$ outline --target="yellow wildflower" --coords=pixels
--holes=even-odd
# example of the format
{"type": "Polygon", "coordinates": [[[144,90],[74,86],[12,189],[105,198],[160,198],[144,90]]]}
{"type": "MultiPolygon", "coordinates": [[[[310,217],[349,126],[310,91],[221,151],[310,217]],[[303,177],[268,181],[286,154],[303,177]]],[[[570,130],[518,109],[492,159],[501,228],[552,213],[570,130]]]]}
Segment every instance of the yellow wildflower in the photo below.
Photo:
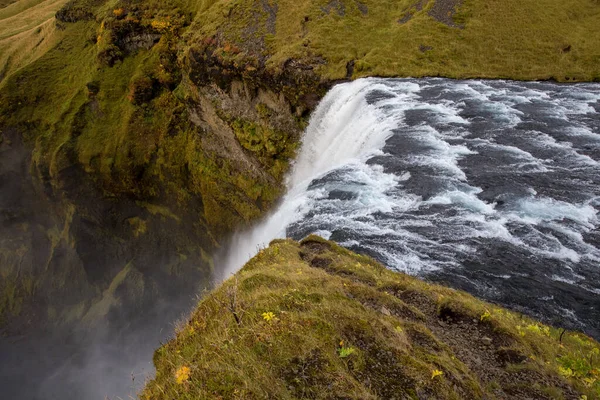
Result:
{"type": "Polygon", "coordinates": [[[436,369],[432,371],[432,378],[430,379],[434,379],[439,376],[441,377],[444,374],[443,371],[441,371],[437,369],[436,369]]]}
{"type": "Polygon", "coordinates": [[[491,314],[489,310],[486,309],[484,313],[481,315],[480,320],[481,321],[489,320],[491,318],[491,314]]]}
{"type": "Polygon", "coordinates": [[[268,322],[271,322],[274,318],[275,320],[275,314],[272,312],[266,312],[262,314],[263,319],[268,322]]]}
{"type": "Polygon", "coordinates": [[[177,384],[182,384],[187,381],[189,380],[190,374],[191,371],[189,367],[185,366],[181,366],[175,373],[175,377],[177,384]]]}

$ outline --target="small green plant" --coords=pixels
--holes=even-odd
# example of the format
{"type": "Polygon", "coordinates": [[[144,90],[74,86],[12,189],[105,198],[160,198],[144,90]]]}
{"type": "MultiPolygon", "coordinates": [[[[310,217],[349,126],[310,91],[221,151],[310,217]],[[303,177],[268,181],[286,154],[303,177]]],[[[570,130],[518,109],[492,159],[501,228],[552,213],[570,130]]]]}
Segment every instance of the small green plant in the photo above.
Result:
{"type": "Polygon", "coordinates": [[[340,358],[346,358],[355,353],[356,351],[356,349],[352,347],[345,347],[344,343],[342,340],[340,343],[340,348],[338,349],[338,353],[340,358]]]}
{"type": "Polygon", "coordinates": [[[557,359],[558,364],[558,373],[565,378],[577,380],[584,386],[589,389],[594,389],[600,391],[600,371],[596,366],[600,353],[600,349],[596,347],[585,349],[579,350],[578,354],[564,355],[557,359]]]}

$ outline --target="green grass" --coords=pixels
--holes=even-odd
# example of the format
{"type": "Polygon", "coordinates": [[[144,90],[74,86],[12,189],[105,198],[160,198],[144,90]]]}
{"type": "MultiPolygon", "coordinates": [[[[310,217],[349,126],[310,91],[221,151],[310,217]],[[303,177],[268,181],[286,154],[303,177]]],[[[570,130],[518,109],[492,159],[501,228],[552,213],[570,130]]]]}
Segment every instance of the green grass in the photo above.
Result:
{"type": "Polygon", "coordinates": [[[386,269],[369,258],[352,253],[332,243],[313,236],[300,243],[289,240],[277,240],[251,260],[239,273],[205,296],[189,319],[181,324],[174,338],[155,352],[156,378],[148,382],[140,399],[174,399],[345,398],[356,399],[385,398],[488,399],[525,398],[600,398],[600,345],[585,335],[549,327],[524,316],[476,299],[466,293],[431,284],[386,269]]]}
{"type": "MultiPolygon", "coordinates": [[[[133,196],[141,201],[152,201],[169,197],[183,204],[190,201],[205,209],[207,224],[219,235],[256,218],[276,199],[281,189],[276,183],[281,181],[298,139],[291,137],[293,132],[283,132],[270,127],[269,119],[276,119],[263,109],[254,111],[254,119],[241,120],[233,114],[224,122],[233,125],[235,120],[260,129],[265,141],[256,151],[256,156],[265,166],[266,174],[250,173],[228,155],[217,154],[206,147],[218,148],[219,143],[207,146],[206,142],[221,140],[214,132],[203,132],[189,120],[186,84],[181,84],[182,72],[177,57],[183,32],[193,7],[201,5],[189,1],[145,2],[137,4],[137,10],[119,19],[113,11],[122,5],[129,11],[131,5],[110,0],[93,9],[98,16],[104,16],[103,22],[85,21],[64,24],[57,37],[58,44],[32,63],[5,80],[0,103],[0,126],[15,126],[23,131],[33,149],[33,165],[57,183],[62,171],[75,164],[81,167],[111,196],[133,196]],[[100,56],[126,32],[130,21],[138,25],[136,29],[152,32],[161,29],[162,38],[151,50],[142,49],[111,59],[112,67],[100,61],[100,56]]],[[[90,0],[69,3],[69,7],[91,3],[90,0]]]]}
{"type": "Polygon", "coordinates": [[[248,27],[255,27],[255,35],[265,38],[269,66],[279,69],[288,58],[296,58],[313,64],[320,75],[330,79],[345,78],[347,62],[355,61],[354,77],[369,76],[443,76],[457,78],[555,79],[561,81],[600,80],[600,4],[593,0],[571,0],[565,1],[547,0],[533,1],[509,0],[492,2],[485,0],[464,0],[454,18],[464,24],[464,29],[446,26],[427,14],[435,0],[425,1],[425,7],[404,24],[397,23],[417,1],[365,0],[360,3],[369,8],[366,14],[362,14],[357,1],[339,0],[345,7],[345,15],[341,16],[333,10],[327,14],[322,10],[330,1],[281,0],[269,2],[277,5],[276,30],[270,34],[266,28],[268,13],[255,1],[231,1],[219,0],[207,12],[198,14],[193,36],[200,38],[213,35],[219,30],[226,40],[243,49],[248,47],[248,27]],[[322,57],[327,63],[315,63],[316,57],[322,57]]]}
{"type": "Polygon", "coordinates": [[[371,75],[477,77],[571,81],[600,79],[600,5],[594,0],[501,1],[465,0],[453,16],[465,29],[445,25],[428,15],[435,2],[430,0],[405,23],[398,23],[417,1],[379,1],[279,0],[275,1],[207,0],[134,1],[70,0],[64,10],[90,11],[86,19],[75,23],[57,22],[51,17],[64,0],[21,0],[0,9],[0,126],[20,127],[34,149],[33,160],[38,170],[56,179],[64,169],[75,164],[83,169],[108,193],[115,196],[133,196],[143,201],[174,195],[181,203],[200,197],[208,224],[220,234],[258,217],[279,196],[281,180],[297,147],[300,133],[310,110],[332,80],[371,75]],[[163,35],[156,47],[127,53],[120,42],[130,30],[163,35]],[[271,104],[283,93],[283,102],[273,109],[253,98],[239,99],[229,86],[235,80],[244,82],[248,94],[260,87],[271,92],[271,104]],[[199,68],[215,64],[211,77],[224,92],[216,97],[210,82],[189,82],[199,68]],[[211,123],[198,126],[191,122],[190,109],[211,107],[217,115],[202,116],[211,123]],[[231,131],[250,161],[240,162],[242,154],[230,146],[221,151],[225,131],[231,131]],[[294,76],[279,75],[291,58],[304,68],[294,76]],[[208,48],[203,62],[192,64],[190,54],[208,48]],[[282,123],[282,111],[297,120],[282,123]]]}

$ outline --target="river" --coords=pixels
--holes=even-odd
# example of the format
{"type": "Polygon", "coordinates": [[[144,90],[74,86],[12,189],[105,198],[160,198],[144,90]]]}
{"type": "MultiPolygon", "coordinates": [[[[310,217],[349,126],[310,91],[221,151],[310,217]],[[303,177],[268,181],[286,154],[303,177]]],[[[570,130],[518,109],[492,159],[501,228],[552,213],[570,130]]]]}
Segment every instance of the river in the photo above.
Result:
{"type": "Polygon", "coordinates": [[[299,239],[313,232],[355,251],[372,256],[390,268],[454,287],[560,326],[582,330],[600,339],[600,236],[598,215],[600,200],[600,84],[564,85],[544,82],[426,79],[368,79],[341,84],[332,89],[314,113],[300,153],[288,181],[288,192],[277,210],[260,225],[236,237],[226,264],[225,276],[237,270],[254,250],[277,237],[288,236],[299,239]]]}

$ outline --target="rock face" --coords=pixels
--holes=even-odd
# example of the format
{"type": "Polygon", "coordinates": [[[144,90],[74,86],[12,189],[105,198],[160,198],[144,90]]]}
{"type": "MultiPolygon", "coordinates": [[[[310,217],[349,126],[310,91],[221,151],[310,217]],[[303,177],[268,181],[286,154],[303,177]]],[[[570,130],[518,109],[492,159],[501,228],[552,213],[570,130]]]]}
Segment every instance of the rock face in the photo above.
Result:
{"type": "Polygon", "coordinates": [[[22,334],[48,326],[70,326],[76,323],[82,328],[92,328],[98,321],[120,321],[141,313],[158,299],[174,301],[185,292],[191,297],[202,283],[209,285],[211,267],[210,260],[199,243],[207,243],[205,227],[189,221],[199,221],[199,216],[189,212],[123,199],[107,198],[76,168],[64,171],[52,182],[43,182],[30,172],[30,152],[15,131],[5,131],[0,149],[0,207],[2,211],[0,241],[0,273],[3,278],[0,282],[0,313],[4,327],[9,334],[22,334]]]}
{"type": "Polygon", "coordinates": [[[597,398],[600,394],[599,373],[595,366],[600,360],[600,345],[585,335],[548,327],[521,315],[478,300],[465,293],[426,283],[412,277],[390,271],[367,257],[360,256],[313,235],[300,243],[289,240],[277,240],[247,263],[243,269],[204,298],[185,324],[180,326],[174,339],[156,351],[154,358],[157,374],[141,394],[141,399],[228,398],[273,398],[284,399],[307,398],[384,399],[514,399],[597,398]]]}
{"type": "Polygon", "coordinates": [[[259,54],[235,48],[217,35],[184,43],[182,35],[192,19],[179,9],[131,0],[106,13],[101,0],[70,0],[56,15],[64,35],[63,41],[37,62],[8,81],[0,97],[0,130],[2,158],[0,162],[2,223],[1,244],[0,323],[11,334],[46,326],[66,326],[83,321],[87,326],[111,318],[116,321],[139,312],[157,301],[190,297],[211,281],[212,255],[227,233],[258,218],[282,194],[282,182],[310,112],[331,84],[322,80],[305,64],[289,60],[281,71],[267,70],[264,64],[255,62],[259,54]]]}

